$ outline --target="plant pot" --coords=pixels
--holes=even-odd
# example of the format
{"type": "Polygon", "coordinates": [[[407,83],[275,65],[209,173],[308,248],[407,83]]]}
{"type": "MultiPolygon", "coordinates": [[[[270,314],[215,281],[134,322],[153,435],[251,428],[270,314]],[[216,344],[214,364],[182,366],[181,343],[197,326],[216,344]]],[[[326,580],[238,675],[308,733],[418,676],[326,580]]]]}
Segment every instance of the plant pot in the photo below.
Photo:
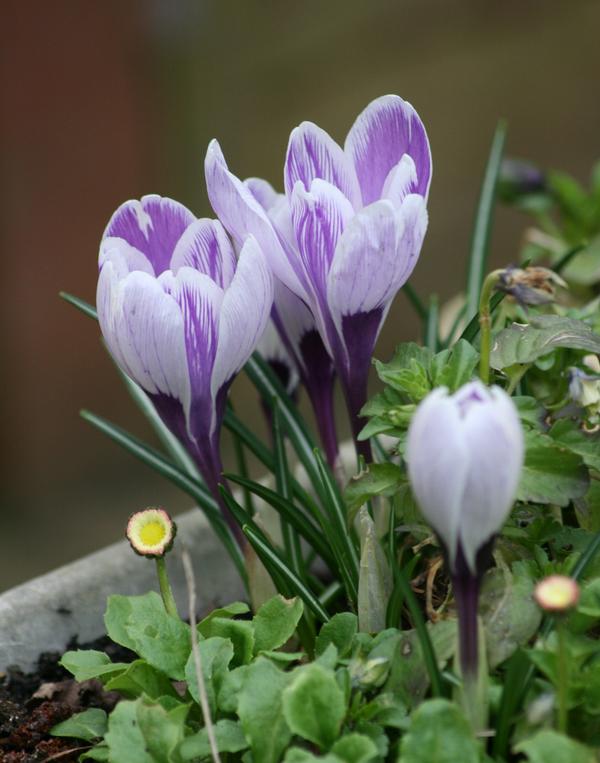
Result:
{"type": "MultiPolygon", "coordinates": [[[[140,594],[158,587],[154,562],[135,555],[127,541],[121,541],[10,590],[0,596],[0,671],[17,664],[24,671],[33,670],[40,653],[48,651],[63,652],[69,642],[76,638],[79,643],[89,642],[104,634],[103,614],[109,594],[140,594]]],[[[181,561],[177,552],[177,543],[185,542],[192,555],[200,611],[244,597],[243,586],[233,565],[204,517],[197,508],[176,518],[179,530],[174,553],[167,556],[167,563],[175,597],[181,613],[188,615],[187,594],[181,561]]]]}

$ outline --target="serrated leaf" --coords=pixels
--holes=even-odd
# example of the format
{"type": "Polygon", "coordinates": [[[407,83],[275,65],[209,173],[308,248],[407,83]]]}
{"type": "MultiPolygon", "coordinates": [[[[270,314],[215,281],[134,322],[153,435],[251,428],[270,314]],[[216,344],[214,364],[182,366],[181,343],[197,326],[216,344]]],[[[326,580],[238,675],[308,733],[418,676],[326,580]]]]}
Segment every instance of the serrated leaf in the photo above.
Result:
{"type": "Polygon", "coordinates": [[[253,759],[262,763],[279,763],[282,754],[289,742],[292,735],[284,716],[282,706],[282,694],[289,681],[289,675],[281,671],[269,660],[259,656],[244,672],[241,688],[239,692],[237,710],[245,736],[251,748],[253,759]]]}
{"type": "MultiPolygon", "coordinates": [[[[198,645],[201,659],[202,673],[211,714],[214,716],[217,708],[217,696],[228,672],[228,667],[233,657],[234,652],[232,642],[228,639],[216,636],[200,641],[198,645]]],[[[189,657],[185,669],[185,676],[188,686],[188,690],[196,702],[200,704],[200,696],[193,653],[189,657]]]]}
{"type": "Polygon", "coordinates": [[[288,726],[294,733],[324,749],[328,749],[337,738],[346,712],[346,707],[344,694],[338,685],[334,673],[315,663],[295,669],[291,683],[283,690],[282,701],[284,716],[288,726]]]}
{"type": "Polygon", "coordinates": [[[287,599],[279,594],[263,604],[253,619],[255,637],[254,646],[254,652],[274,650],[285,644],[293,635],[304,611],[303,603],[299,598],[287,599]]]}
{"type": "Polygon", "coordinates": [[[594,753],[588,748],[564,735],[549,729],[545,729],[516,745],[515,752],[525,754],[530,763],[594,763],[596,759],[594,753]]]}
{"type": "Polygon", "coordinates": [[[234,667],[251,662],[254,649],[254,626],[252,622],[245,620],[234,620],[220,617],[216,617],[211,620],[210,624],[205,630],[208,637],[220,636],[225,639],[229,639],[233,645],[234,653],[232,664],[234,667]]]}
{"type": "Polygon", "coordinates": [[[501,331],[494,337],[490,360],[491,367],[499,371],[512,366],[532,363],[558,347],[564,347],[600,353],[600,335],[596,334],[588,325],[580,320],[552,315],[542,315],[531,319],[530,323],[525,325],[514,323],[509,327],[501,331]]]}
{"type": "Polygon", "coordinates": [[[432,357],[431,351],[412,342],[398,345],[391,361],[385,364],[379,361],[374,361],[377,372],[381,380],[396,390],[406,394],[416,401],[420,400],[430,391],[431,386],[427,371],[432,357]]]}
{"type": "MultiPolygon", "coordinates": [[[[239,752],[247,748],[248,744],[240,724],[236,721],[228,719],[221,719],[214,724],[214,730],[217,747],[220,753],[234,753],[239,752]]],[[[181,757],[183,761],[210,758],[211,750],[207,732],[205,728],[199,732],[184,739],[179,750],[181,757]]]]}
{"type": "Polygon", "coordinates": [[[95,650],[76,650],[66,652],[58,663],[72,674],[77,682],[82,682],[88,680],[122,672],[128,668],[128,663],[112,663],[109,657],[103,652],[95,650]]]}
{"type": "Polygon", "coordinates": [[[390,497],[394,495],[402,484],[406,484],[407,480],[405,473],[398,465],[386,461],[386,463],[371,463],[357,475],[351,478],[344,493],[344,499],[348,508],[350,522],[358,509],[369,500],[376,496],[390,497]]]}
{"type": "Polygon", "coordinates": [[[458,763],[479,763],[479,746],[467,721],[456,704],[444,699],[434,699],[422,703],[413,714],[408,730],[401,740],[399,763],[458,763]]]}
{"type": "Polygon", "coordinates": [[[469,342],[464,339],[459,339],[451,349],[445,350],[435,355],[430,364],[430,374],[432,387],[444,386],[448,388],[450,392],[454,392],[471,380],[479,361],[479,354],[469,342]]]}
{"type": "Polygon", "coordinates": [[[65,721],[56,725],[51,729],[50,734],[54,736],[63,737],[69,737],[91,741],[102,738],[107,730],[107,715],[104,710],[97,708],[90,708],[82,712],[73,715],[65,721]]]}
{"type": "Polygon", "coordinates": [[[316,655],[322,655],[331,643],[336,647],[340,657],[343,657],[350,653],[354,637],[358,630],[358,620],[355,614],[348,612],[342,612],[333,616],[329,622],[324,624],[316,640],[316,655]]]}

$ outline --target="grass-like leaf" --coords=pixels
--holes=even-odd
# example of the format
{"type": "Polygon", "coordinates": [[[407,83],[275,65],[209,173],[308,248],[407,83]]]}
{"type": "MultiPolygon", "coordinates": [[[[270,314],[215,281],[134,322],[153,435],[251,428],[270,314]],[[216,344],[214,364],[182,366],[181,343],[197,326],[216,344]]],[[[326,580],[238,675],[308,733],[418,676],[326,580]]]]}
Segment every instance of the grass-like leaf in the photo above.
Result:
{"type": "Polygon", "coordinates": [[[108,436],[141,461],[165,477],[193,498],[205,514],[215,533],[219,538],[235,564],[243,580],[246,580],[245,564],[242,554],[236,541],[224,520],[216,502],[204,485],[194,478],[187,474],[157,451],[116,425],[88,411],[82,410],[81,416],[99,430],[108,436]]]}
{"type": "Polygon", "coordinates": [[[299,597],[320,621],[326,622],[329,620],[329,615],[313,593],[300,578],[285,562],[280,555],[260,529],[231,495],[225,489],[221,488],[223,499],[269,573],[275,579],[280,578],[285,582],[288,591],[299,597]]]}
{"type": "Polygon", "coordinates": [[[402,288],[402,290],[406,295],[417,314],[424,323],[426,322],[428,313],[427,308],[417,293],[409,282],[406,282],[402,288]]]}
{"type": "Polygon", "coordinates": [[[500,121],[495,131],[483,180],[472,235],[467,277],[466,300],[466,316],[477,316],[481,288],[486,271],[489,251],[489,243],[493,221],[499,172],[504,150],[507,129],[505,121],[500,121]]]}

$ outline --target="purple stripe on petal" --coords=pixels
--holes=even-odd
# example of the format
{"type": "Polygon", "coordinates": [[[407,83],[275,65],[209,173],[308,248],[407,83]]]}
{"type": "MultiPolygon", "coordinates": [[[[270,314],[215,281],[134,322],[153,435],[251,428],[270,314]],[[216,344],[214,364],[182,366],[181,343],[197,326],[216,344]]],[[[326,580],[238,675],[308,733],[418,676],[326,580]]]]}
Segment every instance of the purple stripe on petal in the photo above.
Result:
{"type": "Polygon", "coordinates": [[[291,197],[291,205],[292,221],[300,254],[307,277],[312,286],[312,290],[322,310],[326,310],[326,286],[329,269],[339,239],[346,224],[354,216],[354,211],[349,201],[337,188],[322,180],[314,180],[308,193],[301,182],[297,182],[291,197]]]}
{"type": "Polygon", "coordinates": [[[103,237],[117,237],[123,239],[144,254],[151,263],[157,275],[169,268],[171,258],[177,242],[185,230],[196,218],[185,206],[169,198],[156,195],[148,195],[139,200],[133,200],[123,203],[112,216],[105,230],[103,237]]]}
{"type": "Polygon", "coordinates": [[[227,234],[218,220],[203,218],[197,220],[188,227],[176,245],[171,262],[171,269],[176,275],[181,267],[189,267],[199,272],[208,275],[220,288],[227,288],[233,277],[236,265],[235,253],[227,234]]]}
{"type": "Polygon", "coordinates": [[[392,168],[396,166],[404,154],[409,154],[416,164],[417,182],[412,184],[411,191],[427,197],[431,176],[431,157],[429,143],[425,129],[417,113],[409,103],[394,95],[386,95],[375,100],[360,114],[348,134],[345,144],[345,152],[354,165],[361,189],[363,205],[367,206],[381,197],[385,181],[392,168]]]}
{"type": "Polygon", "coordinates": [[[215,401],[220,391],[242,367],[255,349],[267,325],[273,302],[273,279],[271,271],[255,239],[249,236],[242,249],[236,272],[231,284],[225,293],[221,309],[217,352],[211,382],[212,397],[215,401]]]}
{"type": "Polygon", "coordinates": [[[183,330],[190,386],[190,399],[182,401],[190,435],[195,438],[206,436],[206,421],[212,418],[211,376],[216,357],[219,326],[219,314],[224,297],[224,292],[209,276],[187,267],[181,267],[175,277],[167,272],[159,279],[164,288],[168,290],[179,306],[183,319],[183,330]]]}
{"type": "Polygon", "coordinates": [[[355,208],[359,208],[361,196],[354,168],[339,145],[323,130],[311,122],[304,122],[292,131],[289,141],[285,163],[284,176],[286,194],[290,197],[298,180],[303,183],[305,190],[309,190],[315,178],[325,180],[342,192],[355,208]]]}
{"type": "Polygon", "coordinates": [[[281,194],[278,194],[269,182],[261,178],[251,177],[243,181],[244,185],[248,188],[256,200],[265,211],[269,210],[277,200],[281,194]]]}
{"type": "Polygon", "coordinates": [[[273,271],[293,292],[306,299],[305,285],[301,279],[302,274],[295,257],[289,255],[270,222],[265,211],[247,187],[234,175],[229,171],[218,142],[214,140],[209,144],[205,161],[205,170],[208,195],[212,206],[225,228],[233,238],[238,247],[242,246],[248,236],[253,235],[273,271]]]}

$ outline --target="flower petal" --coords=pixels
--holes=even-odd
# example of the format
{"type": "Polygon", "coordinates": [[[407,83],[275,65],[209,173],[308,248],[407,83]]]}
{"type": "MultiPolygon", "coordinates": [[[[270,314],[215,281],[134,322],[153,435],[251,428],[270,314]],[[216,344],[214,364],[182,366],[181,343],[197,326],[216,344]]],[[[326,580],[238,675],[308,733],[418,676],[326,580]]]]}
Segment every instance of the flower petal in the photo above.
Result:
{"type": "Polygon", "coordinates": [[[348,224],[338,244],[330,269],[327,286],[327,300],[335,320],[339,324],[341,316],[368,312],[374,309],[386,307],[409,276],[416,262],[426,227],[427,217],[424,201],[421,196],[411,195],[405,199],[400,210],[396,211],[390,201],[384,200],[374,203],[357,214],[348,224]]]}
{"type": "Polygon", "coordinates": [[[208,434],[212,415],[213,403],[211,395],[211,377],[217,351],[217,344],[219,332],[219,316],[224,297],[224,291],[207,275],[189,267],[181,267],[175,276],[168,270],[159,278],[162,288],[171,295],[178,305],[183,319],[183,332],[190,387],[190,399],[182,400],[189,435],[196,440],[208,434]]]}
{"type": "Polygon", "coordinates": [[[205,161],[205,171],[208,195],[213,208],[226,229],[234,239],[236,244],[241,247],[249,235],[253,235],[273,271],[292,291],[302,297],[306,297],[305,286],[298,274],[298,263],[286,252],[265,211],[247,187],[234,175],[229,171],[218,142],[214,139],[209,145],[205,161]]]}
{"type": "Polygon", "coordinates": [[[309,191],[306,191],[302,182],[298,181],[294,188],[291,199],[291,212],[293,225],[300,255],[308,280],[322,312],[326,309],[327,278],[332,259],[339,239],[345,226],[355,213],[351,204],[339,189],[327,182],[318,179],[313,181],[309,191]]]}
{"type": "Polygon", "coordinates": [[[304,122],[292,131],[288,144],[284,172],[285,192],[290,197],[298,180],[303,183],[305,190],[309,190],[314,180],[319,179],[326,181],[340,190],[355,208],[360,208],[361,195],[354,169],[341,147],[323,130],[311,122],[304,122]]]}
{"type": "Polygon", "coordinates": [[[184,402],[190,399],[190,387],[185,346],[183,318],[179,307],[173,297],[165,292],[156,278],[144,272],[136,271],[130,273],[123,278],[119,278],[115,267],[111,261],[107,261],[102,268],[98,281],[97,300],[99,323],[109,350],[122,370],[150,394],[162,394],[184,402]]]}
{"type": "Polygon", "coordinates": [[[265,258],[254,237],[249,237],[242,248],[234,278],[223,299],[219,329],[218,344],[211,383],[212,398],[216,402],[220,391],[243,366],[253,352],[267,325],[273,301],[273,277],[265,258]]]}
{"type": "Polygon", "coordinates": [[[455,558],[459,527],[462,523],[461,512],[469,463],[469,454],[461,431],[459,409],[448,396],[446,389],[440,388],[431,393],[419,406],[411,422],[408,434],[406,456],[412,489],[423,515],[432,526],[447,549],[451,567],[455,558]]]}
{"type": "Polygon", "coordinates": [[[144,254],[121,238],[114,238],[110,237],[102,240],[100,245],[99,262],[100,270],[106,262],[111,261],[119,278],[124,278],[129,272],[136,271],[142,271],[154,276],[154,270],[151,264],[144,254]]]}
{"type": "Polygon", "coordinates": [[[354,165],[362,193],[362,201],[365,206],[381,198],[385,181],[389,173],[400,161],[404,154],[409,154],[415,162],[418,182],[411,184],[410,190],[426,197],[428,192],[431,175],[431,157],[429,143],[425,129],[417,113],[411,105],[396,95],[386,95],[375,100],[360,114],[348,134],[345,144],[345,151],[354,165]]]}
{"type": "Polygon", "coordinates": [[[391,200],[395,207],[399,207],[404,199],[416,185],[417,181],[417,176],[415,164],[412,158],[408,154],[404,154],[398,164],[390,170],[383,187],[381,197],[391,200]]]}
{"type": "Polygon", "coordinates": [[[251,177],[243,181],[243,183],[250,191],[254,197],[265,211],[269,210],[281,195],[282,194],[277,193],[271,184],[266,180],[259,178],[251,177]]]}
{"type": "Polygon", "coordinates": [[[103,238],[114,237],[122,238],[145,255],[152,265],[157,275],[169,268],[171,257],[178,241],[185,230],[196,218],[185,206],[169,198],[156,195],[148,195],[139,200],[130,200],[121,205],[112,216],[103,234],[103,238]]]}
{"type": "Polygon", "coordinates": [[[474,572],[477,552],[502,526],[512,507],[517,489],[523,460],[523,439],[521,427],[514,405],[503,391],[498,388],[487,389],[480,382],[474,382],[461,390],[474,391],[480,395],[480,400],[472,403],[465,412],[462,423],[463,439],[468,450],[469,468],[461,507],[460,540],[467,563],[474,572]]]}
{"type": "Polygon", "coordinates": [[[171,269],[176,275],[181,267],[190,267],[199,272],[207,275],[222,288],[227,288],[235,272],[236,262],[234,250],[226,233],[219,221],[206,218],[197,220],[188,227],[176,245],[171,262],[171,269]]]}

